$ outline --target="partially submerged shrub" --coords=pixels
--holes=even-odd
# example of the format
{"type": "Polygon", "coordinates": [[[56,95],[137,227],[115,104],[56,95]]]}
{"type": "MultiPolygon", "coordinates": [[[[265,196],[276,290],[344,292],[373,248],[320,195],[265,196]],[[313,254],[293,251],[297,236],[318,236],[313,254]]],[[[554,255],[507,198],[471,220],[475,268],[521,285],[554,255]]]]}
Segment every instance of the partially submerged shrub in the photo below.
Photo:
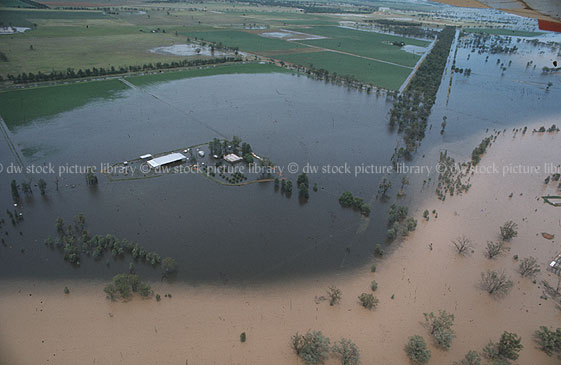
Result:
{"type": "Polygon", "coordinates": [[[301,359],[307,364],[319,364],[324,362],[328,357],[330,349],[330,340],[321,333],[321,331],[309,331],[303,335],[296,333],[291,340],[292,348],[301,359]]]}
{"type": "Polygon", "coordinates": [[[359,295],[358,299],[362,306],[370,310],[376,308],[379,302],[379,300],[374,296],[370,293],[363,293],[359,295]]]}
{"type": "Polygon", "coordinates": [[[443,310],[439,310],[438,316],[433,313],[424,313],[425,319],[428,326],[431,334],[435,340],[438,345],[445,349],[449,349],[451,345],[452,341],[456,336],[454,330],[452,329],[454,322],[454,315],[447,312],[443,310]]]}
{"type": "Polygon", "coordinates": [[[500,233],[503,240],[507,241],[517,236],[518,234],[518,230],[517,232],[518,227],[516,223],[515,224],[512,220],[504,223],[500,228],[500,233]]]}
{"type": "Polygon", "coordinates": [[[358,348],[352,341],[348,339],[343,338],[335,343],[332,348],[332,351],[337,354],[341,356],[341,365],[360,365],[360,353],[358,348]]]}
{"type": "Polygon", "coordinates": [[[415,364],[427,364],[431,357],[431,352],[428,348],[425,341],[420,335],[415,335],[410,337],[405,349],[406,352],[411,361],[415,364]]]}

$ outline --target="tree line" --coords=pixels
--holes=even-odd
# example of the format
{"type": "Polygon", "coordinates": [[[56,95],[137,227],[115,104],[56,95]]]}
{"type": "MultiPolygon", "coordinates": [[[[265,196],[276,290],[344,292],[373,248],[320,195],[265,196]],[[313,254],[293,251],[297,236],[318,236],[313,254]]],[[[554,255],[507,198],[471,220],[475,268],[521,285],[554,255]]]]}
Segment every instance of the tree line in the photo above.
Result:
{"type": "MultiPolygon", "coordinates": [[[[80,69],[76,71],[72,68],[67,68],[66,71],[53,71],[49,73],[43,73],[40,71],[36,73],[31,72],[27,73],[24,72],[17,75],[8,74],[6,78],[16,84],[21,84],[45,81],[56,81],[61,80],[112,75],[125,74],[131,72],[151,71],[178,68],[219,64],[230,62],[240,62],[242,58],[236,57],[223,57],[223,58],[184,60],[168,62],[159,62],[140,65],[134,65],[105,68],[101,67],[99,68],[93,67],[92,69],[88,68],[84,70],[80,69]]],[[[0,75],[0,81],[4,80],[0,75]]]]}
{"type": "Polygon", "coordinates": [[[390,113],[390,119],[389,123],[392,128],[397,125],[399,133],[404,133],[403,138],[405,146],[398,149],[392,158],[395,164],[403,157],[409,158],[416,149],[421,140],[424,138],[427,125],[427,121],[436,98],[436,94],[438,90],[452,43],[454,39],[455,31],[455,27],[445,27],[438,35],[437,41],[429,54],[419,68],[406,89],[396,100],[390,113]]]}

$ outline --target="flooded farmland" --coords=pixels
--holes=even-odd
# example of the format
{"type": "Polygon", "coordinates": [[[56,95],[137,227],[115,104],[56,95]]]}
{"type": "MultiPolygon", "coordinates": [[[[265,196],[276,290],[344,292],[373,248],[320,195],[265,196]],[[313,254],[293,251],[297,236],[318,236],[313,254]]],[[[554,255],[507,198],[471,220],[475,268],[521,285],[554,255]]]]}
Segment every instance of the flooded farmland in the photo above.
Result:
{"type": "MultiPolygon", "coordinates": [[[[394,149],[401,139],[387,124],[391,101],[383,93],[379,96],[291,74],[243,74],[193,78],[119,90],[110,97],[95,98],[80,107],[18,123],[9,123],[9,138],[27,165],[55,167],[55,174],[45,175],[48,186],[46,196],[22,198],[23,221],[15,226],[5,225],[7,247],[0,247],[0,272],[3,277],[56,278],[74,277],[108,279],[129,267],[130,257],[114,259],[110,254],[99,260],[84,256],[78,268],[65,262],[60,252],[44,245],[45,238],[56,235],[54,216],[70,222],[77,213],[85,214],[87,230],[93,234],[113,234],[175,259],[178,265],[178,280],[194,283],[201,282],[239,284],[294,278],[355,269],[372,260],[375,244],[385,242],[389,204],[374,199],[384,173],[355,173],[355,167],[363,165],[389,166],[394,149]],[[298,163],[299,173],[304,166],[331,166],[326,173],[308,173],[311,185],[319,185],[307,203],[299,202],[297,190],[289,198],[274,189],[273,182],[237,187],[222,186],[192,173],[113,183],[99,173],[99,184],[94,187],[86,186],[83,172],[61,174],[58,193],[53,180],[61,167],[110,164],[135,158],[146,153],[157,153],[208,142],[215,138],[230,138],[240,136],[258,154],[285,168],[291,163],[298,163]],[[346,190],[372,204],[369,219],[339,205],[338,198],[346,190]],[[334,168],[348,164],[349,170],[334,168]]],[[[472,51],[467,38],[462,38],[456,53],[451,55],[429,122],[432,126],[411,164],[435,165],[433,150],[450,149],[455,155],[467,156],[489,129],[516,128],[561,114],[559,77],[541,73],[559,51],[558,45],[534,44],[512,37],[510,46],[518,45],[518,51],[509,54],[472,51]],[[456,68],[471,69],[471,75],[450,71],[454,58],[456,68]],[[445,134],[438,133],[443,116],[448,117],[445,134]]],[[[410,176],[410,194],[398,200],[401,205],[414,204],[435,191],[419,189],[426,176],[410,176]]],[[[23,180],[24,176],[2,175],[2,207],[12,207],[8,189],[11,179],[23,180]]],[[[149,279],[158,279],[161,271],[138,263],[135,271],[149,279]]],[[[14,153],[2,142],[2,165],[15,162],[14,153]]],[[[394,176],[392,195],[398,192],[399,176],[394,176]]],[[[283,173],[295,182],[297,174],[283,173]]]]}

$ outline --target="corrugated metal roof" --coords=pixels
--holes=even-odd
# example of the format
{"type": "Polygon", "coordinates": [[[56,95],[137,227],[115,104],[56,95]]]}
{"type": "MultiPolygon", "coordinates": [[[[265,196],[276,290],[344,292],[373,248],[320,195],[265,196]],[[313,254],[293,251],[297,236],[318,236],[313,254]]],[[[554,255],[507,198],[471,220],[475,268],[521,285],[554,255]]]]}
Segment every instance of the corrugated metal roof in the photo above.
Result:
{"type": "Polygon", "coordinates": [[[156,167],[179,161],[186,160],[186,158],[183,154],[179,153],[172,153],[167,155],[155,158],[146,162],[152,167],[156,167]]]}

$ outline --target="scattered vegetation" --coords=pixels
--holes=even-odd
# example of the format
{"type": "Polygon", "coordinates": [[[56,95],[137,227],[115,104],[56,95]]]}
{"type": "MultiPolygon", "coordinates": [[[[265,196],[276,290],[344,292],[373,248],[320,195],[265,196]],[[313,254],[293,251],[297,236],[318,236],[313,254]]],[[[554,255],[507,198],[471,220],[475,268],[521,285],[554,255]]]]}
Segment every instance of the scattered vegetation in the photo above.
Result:
{"type": "MultiPolygon", "coordinates": [[[[103,257],[106,252],[110,252],[113,257],[122,257],[126,254],[130,254],[135,260],[140,260],[155,267],[162,263],[161,257],[157,252],[149,251],[135,243],[127,240],[122,240],[110,234],[104,236],[98,235],[93,236],[85,229],[86,219],[82,213],[73,218],[74,225],[65,226],[63,219],[59,217],[56,221],[56,228],[58,236],[54,241],[50,236],[45,242],[45,245],[62,250],[65,261],[76,265],[80,265],[81,255],[85,254],[99,260],[103,257]]],[[[175,259],[167,258],[163,267],[164,275],[172,274],[176,269],[175,259]]]]}

